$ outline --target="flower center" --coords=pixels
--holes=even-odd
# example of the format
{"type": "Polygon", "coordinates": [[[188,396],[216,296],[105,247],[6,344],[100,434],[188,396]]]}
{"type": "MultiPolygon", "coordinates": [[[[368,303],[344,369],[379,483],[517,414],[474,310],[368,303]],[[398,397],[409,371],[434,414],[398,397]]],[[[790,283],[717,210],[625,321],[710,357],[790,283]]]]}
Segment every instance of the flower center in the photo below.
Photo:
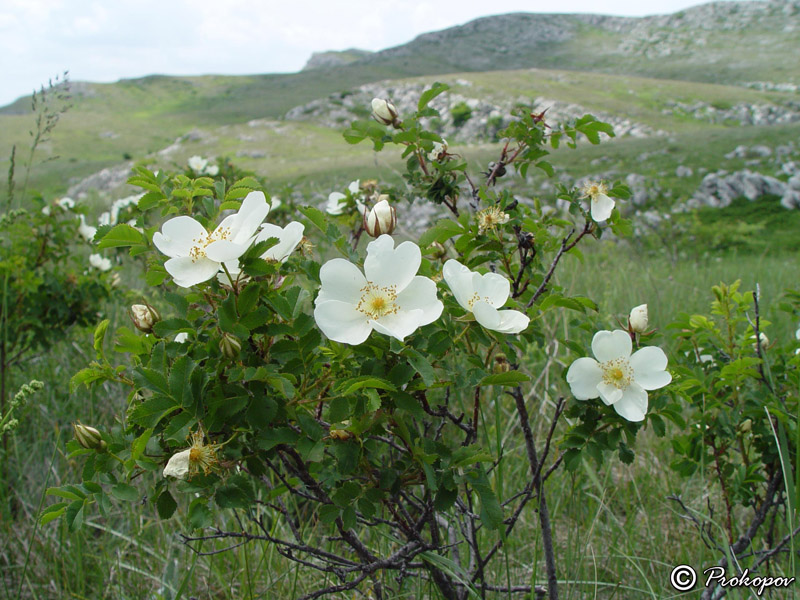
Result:
{"type": "Polygon", "coordinates": [[[614,386],[619,389],[625,389],[630,385],[633,380],[633,370],[626,358],[619,358],[601,363],[602,375],[602,379],[604,383],[614,386]]]}
{"type": "Polygon", "coordinates": [[[397,299],[396,286],[381,287],[376,285],[369,281],[366,286],[361,289],[362,295],[356,309],[372,319],[377,319],[388,314],[393,314],[397,312],[396,301],[397,299]]]}
{"type": "Polygon", "coordinates": [[[215,241],[226,240],[231,236],[231,229],[227,227],[225,228],[219,228],[210,234],[194,239],[193,244],[189,251],[189,255],[194,262],[206,257],[206,248],[215,241]]]}
{"type": "Polygon", "coordinates": [[[473,311],[475,303],[482,300],[491,306],[491,302],[489,302],[489,298],[485,296],[484,297],[480,297],[477,292],[474,292],[467,302],[468,307],[470,311],[473,311]]]}

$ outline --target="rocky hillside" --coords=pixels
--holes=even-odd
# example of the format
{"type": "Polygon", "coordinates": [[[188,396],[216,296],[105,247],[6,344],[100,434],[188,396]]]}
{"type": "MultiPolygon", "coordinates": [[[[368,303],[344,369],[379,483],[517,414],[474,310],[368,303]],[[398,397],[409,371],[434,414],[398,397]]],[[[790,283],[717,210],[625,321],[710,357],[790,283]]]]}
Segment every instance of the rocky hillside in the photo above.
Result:
{"type": "Polygon", "coordinates": [[[761,1],[714,2],[669,15],[634,18],[591,15],[541,14],[518,13],[482,18],[460,26],[421,35],[409,43],[363,57],[351,65],[380,66],[411,74],[420,74],[526,68],[530,67],[570,69],[710,82],[774,86],[796,90],[800,80],[800,62],[786,59],[797,52],[797,41],[800,34],[800,0],[769,0],[761,1]]]}

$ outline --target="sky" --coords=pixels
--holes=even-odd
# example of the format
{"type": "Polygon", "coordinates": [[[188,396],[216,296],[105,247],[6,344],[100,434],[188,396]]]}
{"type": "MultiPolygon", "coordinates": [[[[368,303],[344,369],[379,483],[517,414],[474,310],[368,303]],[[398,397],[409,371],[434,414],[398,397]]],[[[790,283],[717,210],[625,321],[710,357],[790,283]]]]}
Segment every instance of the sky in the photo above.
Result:
{"type": "Polygon", "coordinates": [[[419,34],[459,25],[483,16],[513,12],[566,13],[590,13],[629,16],[672,13],[704,2],[700,0],[594,0],[493,0],[405,0],[401,2],[383,2],[379,0],[345,0],[340,3],[315,0],[55,0],[1,0],[0,5],[0,107],[30,92],[68,69],[72,81],[110,82],[153,74],[184,75],[294,72],[300,70],[313,52],[357,48],[376,51],[408,42],[419,34]]]}

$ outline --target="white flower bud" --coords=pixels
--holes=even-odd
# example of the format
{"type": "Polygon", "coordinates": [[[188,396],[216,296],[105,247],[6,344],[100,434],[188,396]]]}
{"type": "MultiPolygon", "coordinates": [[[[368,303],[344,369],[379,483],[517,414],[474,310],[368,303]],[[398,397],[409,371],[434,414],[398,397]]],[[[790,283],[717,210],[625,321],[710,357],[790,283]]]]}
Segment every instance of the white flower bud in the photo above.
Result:
{"type": "Polygon", "coordinates": [[[102,439],[100,432],[95,428],[78,423],[72,423],[75,438],[79,445],[87,449],[93,449],[103,453],[106,450],[107,446],[106,442],[102,439]]]}
{"type": "Polygon", "coordinates": [[[136,328],[145,333],[150,333],[155,323],[160,320],[160,316],[155,309],[148,305],[139,304],[131,306],[131,318],[136,328]]]}
{"type": "Polygon", "coordinates": [[[371,103],[372,107],[372,117],[377,121],[385,125],[394,125],[397,120],[399,113],[395,105],[390,101],[378,98],[374,98],[371,103]]]}
{"type": "Polygon", "coordinates": [[[380,195],[379,200],[369,212],[364,214],[364,228],[370,236],[376,238],[383,234],[391,234],[394,230],[397,224],[396,209],[389,204],[387,195],[380,195]]]}
{"type": "Polygon", "coordinates": [[[631,331],[638,333],[643,333],[647,330],[648,324],[648,313],[647,304],[643,304],[633,308],[630,313],[629,318],[629,324],[631,331]]]}

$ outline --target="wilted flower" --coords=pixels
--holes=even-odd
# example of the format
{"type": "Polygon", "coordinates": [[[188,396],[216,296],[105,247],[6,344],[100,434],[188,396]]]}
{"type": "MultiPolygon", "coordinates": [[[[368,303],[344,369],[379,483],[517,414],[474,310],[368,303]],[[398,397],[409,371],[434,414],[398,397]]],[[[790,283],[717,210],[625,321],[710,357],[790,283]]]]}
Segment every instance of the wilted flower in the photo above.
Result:
{"type": "Polygon", "coordinates": [[[628,332],[621,330],[597,332],[592,341],[592,350],[595,358],[587,357],[580,358],[574,361],[567,372],[567,381],[574,396],[579,400],[587,400],[600,397],[606,405],[611,405],[619,415],[630,421],[643,421],[648,407],[648,399],[647,390],[654,390],[666,386],[671,380],[671,374],[666,371],[667,357],[659,347],[643,347],[631,355],[632,341],[628,332]]]}
{"type": "Polygon", "coordinates": [[[153,327],[160,319],[159,313],[151,306],[143,304],[136,304],[131,306],[130,312],[133,323],[136,328],[145,333],[149,333],[152,332],[153,327]]]}
{"type": "Polygon", "coordinates": [[[648,322],[648,313],[647,304],[643,304],[633,308],[630,313],[629,318],[629,327],[631,331],[638,333],[643,333],[647,330],[648,322]]]}
{"type": "Polygon", "coordinates": [[[107,446],[100,433],[96,428],[78,423],[72,423],[74,436],[79,445],[86,449],[91,449],[103,452],[106,450],[107,446]]]}
{"type": "Polygon", "coordinates": [[[364,275],[355,265],[344,259],[333,259],[324,264],[320,271],[321,288],[315,302],[314,316],[317,324],[326,336],[332,340],[353,345],[363,343],[373,330],[402,340],[420,327],[431,323],[441,315],[443,305],[436,295],[436,285],[430,278],[415,275],[421,263],[421,251],[415,243],[406,240],[395,248],[392,236],[383,235],[367,245],[367,257],[364,263],[364,275]]]}
{"type": "Polygon", "coordinates": [[[376,238],[383,234],[391,234],[394,230],[397,224],[396,209],[388,203],[388,195],[380,195],[379,200],[371,210],[363,215],[363,224],[365,229],[370,236],[376,238]]]}
{"type": "Polygon", "coordinates": [[[399,113],[395,105],[390,101],[384,99],[374,98],[371,103],[372,109],[372,117],[377,121],[384,125],[392,125],[396,124],[399,113]]]}
{"type": "Polygon", "coordinates": [[[443,139],[441,143],[436,141],[433,144],[433,150],[427,154],[430,161],[441,161],[447,156],[448,152],[448,146],[447,141],[443,139]]]}
{"type": "Polygon", "coordinates": [[[218,463],[216,454],[218,446],[214,444],[204,445],[204,436],[201,430],[191,434],[191,446],[187,449],[173,455],[169,460],[163,471],[164,478],[169,476],[181,479],[187,479],[200,472],[208,475],[218,463]]]}
{"type": "Polygon", "coordinates": [[[591,205],[590,211],[593,220],[598,221],[603,221],[608,219],[611,215],[616,202],[607,195],[608,189],[604,183],[591,181],[583,185],[581,189],[584,198],[589,198],[591,205]]]}
{"type": "Polygon", "coordinates": [[[111,259],[105,258],[98,254],[90,254],[89,259],[90,265],[102,271],[107,271],[112,268],[112,264],[111,259]]]}
{"type": "Polygon", "coordinates": [[[488,230],[495,230],[497,226],[507,223],[510,217],[500,209],[497,205],[494,205],[477,213],[479,233],[483,233],[488,230]]]}
{"type": "Polygon", "coordinates": [[[85,239],[90,242],[92,242],[97,232],[97,228],[86,224],[84,215],[79,215],[80,220],[80,224],[78,230],[80,235],[85,239]]]}
{"type": "Polygon", "coordinates": [[[188,165],[195,173],[200,173],[206,168],[208,161],[200,156],[196,155],[188,158],[188,165]]]}
{"type": "Polygon", "coordinates": [[[475,320],[485,328],[504,333],[518,333],[526,329],[531,319],[518,310],[498,310],[507,302],[510,292],[510,282],[500,274],[494,273],[481,274],[472,271],[453,258],[444,263],[443,274],[444,278],[459,304],[465,309],[473,313],[475,320]]]}
{"type": "Polygon", "coordinates": [[[188,216],[178,216],[164,223],[161,232],[156,232],[153,237],[153,243],[163,253],[171,258],[163,265],[180,287],[189,287],[207,280],[216,275],[224,262],[237,260],[252,243],[254,234],[270,210],[263,193],[254,191],[248,194],[237,213],[226,217],[214,231],[210,233],[196,220],[188,216]]]}

